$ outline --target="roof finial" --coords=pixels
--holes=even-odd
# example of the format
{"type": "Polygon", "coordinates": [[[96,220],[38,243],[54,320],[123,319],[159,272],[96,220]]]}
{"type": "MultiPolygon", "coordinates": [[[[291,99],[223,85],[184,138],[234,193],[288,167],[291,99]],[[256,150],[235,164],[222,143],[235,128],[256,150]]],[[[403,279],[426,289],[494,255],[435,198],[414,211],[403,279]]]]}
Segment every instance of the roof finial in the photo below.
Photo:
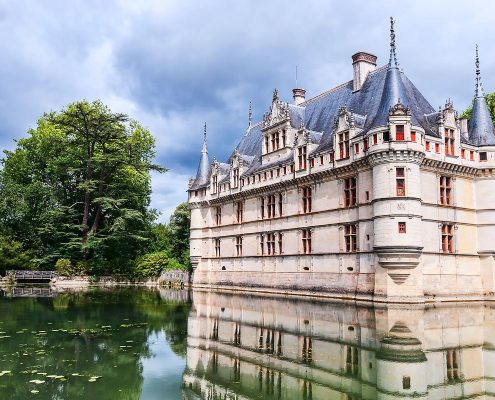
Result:
{"type": "Polygon", "coordinates": [[[251,127],[252,123],[252,103],[250,100],[249,104],[248,119],[248,127],[251,127]]]}
{"type": "Polygon", "coordinates": [[[279,93],[277,88],[275,88],[273,93],[273,97],[272,101],[274,102],[278,100],[279,100],[279,93]]]}
{"type": "Polygon", "coordinates": [[[475,93],[475,97],[482,97],[484,96],[483,91],[481,79],[480,66],[479,55],[478,46],[476,43],[476,58],[475,62],[476,70],[476,80],[475,93]]]}
{"type": "Polygon", "coordinates": [[[394,26],[395,22],[393,18],[394,17],[390,17],[390,57],[388,66],[398,68],[399,66],[396,53],[395,34],[394,26]]]}
{"type": "Polygon", "coordinates": [[[207,125],[205,121],[204,128],[204,136],[202,152],[207,152],[207,125]]]}

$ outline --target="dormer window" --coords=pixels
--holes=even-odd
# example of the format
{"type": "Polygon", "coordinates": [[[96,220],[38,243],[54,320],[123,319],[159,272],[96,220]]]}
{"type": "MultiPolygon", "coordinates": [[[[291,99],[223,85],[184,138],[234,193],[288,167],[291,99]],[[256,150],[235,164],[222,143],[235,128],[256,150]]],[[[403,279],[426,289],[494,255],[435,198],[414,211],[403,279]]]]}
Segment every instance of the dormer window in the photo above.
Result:
{"type": "Polygon", "coordinates": [[[454,152],[455,146],[455,137],[454,130],[452,129],[445,129],[445,154],[448,155],[454,155],[455,151],[454,152]]]}
{"type": "Polygon", "coordinates": [[[416,142],[416,133],[415,131],[411,131],[411,140],[412,142],[416,142]]]}
{"type": "Polygon", "coordinates": [[[390,132],[388,131],[384,132],[383,133],[383,141],[385,142],[389,142],[390,140],[390,132]]]}
{"type": "Polygon", "coordinates": [[[344,159],[349,157],[349,133],[350,132],[346,131],[337,134],[337,138],[339,153],[339,159],[344,159]]]}
{"type": "Polygon", "coordinates": [[[405,139],[404,129],[404,125],[396,125],[396,141],[404,141],[405,139]]]}
{"type": "Polygon", "coordinates": [[[479,160],[483,162],[483,161],[487,161],[487,152],[480,152],[479,155],[479,160]]]}
{"type": "Polygon", "coordinates": [[[212,180],[212,193],[216,194],[218,191],[218,177],[217,175],[213,175],[212,180]]]}
{"type": "Polygon", "coordinates": [[[307,148],[306,146],[302,146],[298,148],[298,168],[299,170],[306,169],[306,164],[307,148]]]}
{"type": "Polygon", "coordinates": [[[232,173],[233,177],[233,187],[236,188],[238,187],[239,183],[239,168],[234,168],[232,173]]]}

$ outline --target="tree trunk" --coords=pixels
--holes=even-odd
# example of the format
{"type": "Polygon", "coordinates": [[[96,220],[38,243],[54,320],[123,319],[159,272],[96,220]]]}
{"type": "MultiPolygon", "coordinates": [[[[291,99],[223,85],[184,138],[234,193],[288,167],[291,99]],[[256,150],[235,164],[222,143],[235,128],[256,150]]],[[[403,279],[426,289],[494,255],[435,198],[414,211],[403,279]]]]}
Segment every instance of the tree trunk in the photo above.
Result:
{"type": "MultiPolygon", "coordinates": [[[[102,208],[101,201],[98,205],[98,206],[93,224],[91,230],[91,234],[96,234],[99,229],[101,221],[102,213],[102,208]]],[[[99,182],[98,193],[98,197],[100,198],[102,197],[104,193],[104,189],[105,177],[103,172],[101,172],[99,182]]]]}

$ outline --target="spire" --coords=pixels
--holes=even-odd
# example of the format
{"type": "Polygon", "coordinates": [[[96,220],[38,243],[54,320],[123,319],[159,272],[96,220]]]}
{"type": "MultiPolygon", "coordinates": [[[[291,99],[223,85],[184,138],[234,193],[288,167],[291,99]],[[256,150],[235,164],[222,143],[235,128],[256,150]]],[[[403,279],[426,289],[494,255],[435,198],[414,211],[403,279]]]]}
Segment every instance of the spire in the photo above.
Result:
{"type": "Polygon", "coordinates": [[[393,18],[394,17],[390,17],[390,56],[388,66],[390,68],[399,68],[399,64],[396,53],[395,32],[394,28],[395,22],[393,18]]]}
{"type": "Polygon", "coordinates": [[[207,125],[205,121],[204,127],[203,138],[203,142],[202,153],[207,153],[207,125]]]}
{"type": "Polygon", "coordinates": [[[476,71],[476,78],[475,97],[473,103],[472,112],[468,124],[469,141],[473,144],[478,146],[491,145],[495,145],[495,128],[489,112],[485,97],[484,96],[481,82],[481,78],[478,47],[476,44],[476,57],[475,61],[476,71]]]}
{"type": "Polygon", "coordinates": [[[475,61],[476,71],[476,77],[475,94],[475,98],[484,96],[481,79],[480,67],[479,54],[478,50],[478,46],[476,43],[476,57],[475,61]]]}
{"type": "Polygon", "coordinates": [[[250,100],[249,104],[248,119],[248,127],[249,129],[252,125],[252,103],[250,100]]]}
{"type": "Polygon", "coordinates": [[[207,148],[207,125],[205,121],[204,127],[203,138],[203,142],[200,160],[197,172],[195,181],[194,182],[194,186],[199,186],[207,183],[209,174],[209,167],[210,167],[207,148]]]}

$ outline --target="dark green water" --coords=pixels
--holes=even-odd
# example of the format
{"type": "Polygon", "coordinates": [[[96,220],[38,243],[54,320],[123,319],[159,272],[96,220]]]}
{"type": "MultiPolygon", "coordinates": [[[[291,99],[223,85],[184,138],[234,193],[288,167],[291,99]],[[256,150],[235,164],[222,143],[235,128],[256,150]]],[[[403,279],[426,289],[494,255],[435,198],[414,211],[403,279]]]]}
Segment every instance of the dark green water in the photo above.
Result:
{"type": "Polygon", "coordinates": [[[0,399],[123,399],[180,399],[182,374],[185,364],[187,319],[190,308],[187,293],[121,288],[109,290],[97,290],[84,293],[64,293],[51,297],[11,297],[27,294],[19,292],[5,294],[0,299],[0,384],[0,399]]]}
{"type": "Polygon", "coordinates": [[[255,399],[323,400],[428,399],[495,399],[495,303],[482,303],[423,306],[362,305],[303,299],[276,298],[195,290],[191,292],[185,291],[121,288],[77,293],[35,293],[31,290],[18,290],[0,295],[0,399],[90,399],[240,400],[255,399]]]}

